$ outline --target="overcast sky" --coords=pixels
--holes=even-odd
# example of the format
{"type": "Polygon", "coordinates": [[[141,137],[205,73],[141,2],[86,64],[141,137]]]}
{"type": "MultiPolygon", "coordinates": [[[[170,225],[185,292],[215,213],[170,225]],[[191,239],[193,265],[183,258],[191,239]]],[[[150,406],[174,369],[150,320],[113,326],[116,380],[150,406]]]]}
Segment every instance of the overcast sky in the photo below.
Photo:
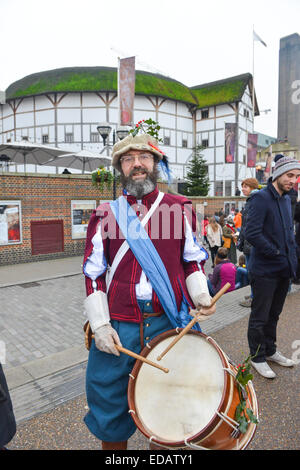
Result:
{"type": "Polygon", "coordinates": [[[254,44],[254,81],[260,110],[272,109],[268,114],[262,113],[255,121],[255,130],[276,137],[277,133],[278,69],[279,42],[281,37],[300,32],[300,0],[183,0],[154,0],[150,1],[126,0],[0,0],[1,63],[0,90],[4,90],[12,83],[32,73],[63,67],[82,66],[118,66],[118,57],[136,56],[136,68],[162,73],[189,86],[201,84],[253,71],[253,47],[252,34],[253,28],[268,46],[266,48],[257,40],[254,44]]]}

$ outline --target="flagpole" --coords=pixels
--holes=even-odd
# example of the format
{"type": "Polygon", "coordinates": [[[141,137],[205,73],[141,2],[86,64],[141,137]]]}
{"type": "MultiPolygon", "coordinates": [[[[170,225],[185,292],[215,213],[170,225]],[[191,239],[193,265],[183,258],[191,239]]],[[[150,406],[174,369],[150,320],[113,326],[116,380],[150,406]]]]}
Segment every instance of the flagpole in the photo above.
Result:
{"type": "Polygon", "coordinates": [[[255,103],[254,84],[254,43],[254,25],[253,23],[252,40],[252,120],[253,124],[252,125],[252,134],[254,134],[254,125],[255,107],[255,103]]]}
{"type": "Polygon", "coordinates": [[[252,111],[253,123],[253,127],[252,131],[254,134],[254,122],[255,108],[255,104],[254,97],[255,99],[254,90],[254,42],[255,44],[254,37],[254,24],[253,26],[252,40],[253,46],[253,54],[252,61],[253,59],[252,70],[253,70],[252,77],[252,111]]]}

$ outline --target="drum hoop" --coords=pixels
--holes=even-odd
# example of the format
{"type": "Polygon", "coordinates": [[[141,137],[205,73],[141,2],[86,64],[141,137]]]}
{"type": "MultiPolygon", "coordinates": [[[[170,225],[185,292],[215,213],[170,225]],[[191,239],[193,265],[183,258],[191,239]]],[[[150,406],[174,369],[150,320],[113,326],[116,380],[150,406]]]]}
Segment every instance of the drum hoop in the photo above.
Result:
{"type": "MultiPolygon", "coordinates": [[[[225,400],[229,392],[231,378],[224,369],[230,365],[225,354],[214,340],[210,341],[210,337],[201,332],[193,330],[189,330],[186,334],[190,334],[202,337],[202,338],[207,340],[216,350],[222,362],[224,378],[224,386],[221,399],[218,407],[214,415],[204,428],[202,428],[200,432],[186,439],[187,442],[198,441],[202,440],[214,430],[221,419],[216,412],[224,412],[227,408],[225,400]]],[[[135,404],[134,400],[135,388],[135,381],[132,377],[136,378],[142,365],[141,361],[137,360],[135,363],[130,376],[131,377],[128,384],[128,403],[132,418],[140,431],[147,437],[149,437],[149,435],[146,431],[142,422],[135,412],[135,404]]],[[[163,332],[148,343],[141,352],[140,355],[146,357],[154,346],[155,346],[163,340],[175,334],[179,334],[182,329],[178,328],[163,332]]],[[[185,440],[173,442],[174,441],[163,441],[156,439],[154,441],[162,445],[167,444],[173,447],[181,447],[186,446],[185,440]]]]}

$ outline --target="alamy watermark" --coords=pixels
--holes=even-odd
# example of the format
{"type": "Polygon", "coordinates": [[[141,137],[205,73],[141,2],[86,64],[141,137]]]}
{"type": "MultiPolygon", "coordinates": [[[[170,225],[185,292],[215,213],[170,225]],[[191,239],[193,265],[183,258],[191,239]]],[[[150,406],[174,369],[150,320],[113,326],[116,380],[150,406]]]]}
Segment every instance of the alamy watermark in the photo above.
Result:
{"type": "Polygon", "coordinates": [[[292,346],[292,349],[296,349],[295,350],[292,355],[291,359],[296,363],[294,364],[299,364],[300,362],[300,340],[294,340],[291,346],[292,346]]]}
{"type": "MultiPolygon", "coordinates": [[[[196,206],[196,211],[192,210],[192,206],[189,202],[184,204],[176,203],[169,205],[163,203],[155,210],[151,217],[151,239],[154,240],[158,239],[167,240],[173,239],[178,240],[184,239],[186,235],[187,231],[192,231],[192,235],[198,237],[197,219],[203,208],[196,206]]],[[[145,230],[141,230],[141,222],[148,212],[147,207],[142,204],[135,204],[130,207],[140,217],[131,217],[127,211],[120,211],[119,215],[121,224],[126,229],[126,233],[118,232],[115,218],[111,211],[105,205],[98,207],[96,214],[101,220],[102,233],[101,234],[103,241],[107,238],[112,239],[121,239],[129,237],[134,240],[147,237],[149,233],[149,225],[146,225],[145,230]]]]}
{"type": "Polygon", "coordinates": [[[4,341],[0,340],[0,363],[2,364],[6,364],[6,343],[4,341]]]}
{"type": "Polygon", "coordinates": [[[291,99],[292,103],[298,105],[296,104],[300,104],[300,80],[294,80],[291,85],[291,88],[295,90],[292,94],[291,99]]]}

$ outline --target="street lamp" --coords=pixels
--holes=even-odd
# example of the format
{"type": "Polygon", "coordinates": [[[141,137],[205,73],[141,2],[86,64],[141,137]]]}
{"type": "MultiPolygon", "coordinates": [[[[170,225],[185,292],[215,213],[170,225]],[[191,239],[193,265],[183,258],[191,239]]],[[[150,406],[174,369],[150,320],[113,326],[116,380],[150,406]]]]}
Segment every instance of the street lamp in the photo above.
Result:
{"type": "Polygon", "coordinates": [[[119,140],[123,140],[128,134],[130,129],[132,129],[128,126],[119,126],[116,131],[116,133],[118,137],[119,140]]]}
{"type": "MultiPolygon", "coordinates": [[[[101,136],[103,140],[104,147],[100,153],[101,153],[106,149],[110,149],[116,142],[116,133],[119,140],[121,140],[127,136],[130,129],[130,127],[126,126],[121,126],[117,128],[117,130],[113,129],[113,139],[112,146],[108,144],[106,146],[106,141],[112,129],[112,128],[108,122],[102,122],[104,123],[100,123],[97,127],[97,130],[101,136]]],[[[116,197],[116,179],[115,168],[113,168],[113,198],[115,201],[116,197]]]]}
{"type": "Polygon", "coordinates": [[[97,130],[101,136],[102,137],[104,146],[106,146],[106,140],[110,133],[112,128],[111,127],[108,122],[102,122],[104,123],[100,123],[97,127],[97,130]]]}

